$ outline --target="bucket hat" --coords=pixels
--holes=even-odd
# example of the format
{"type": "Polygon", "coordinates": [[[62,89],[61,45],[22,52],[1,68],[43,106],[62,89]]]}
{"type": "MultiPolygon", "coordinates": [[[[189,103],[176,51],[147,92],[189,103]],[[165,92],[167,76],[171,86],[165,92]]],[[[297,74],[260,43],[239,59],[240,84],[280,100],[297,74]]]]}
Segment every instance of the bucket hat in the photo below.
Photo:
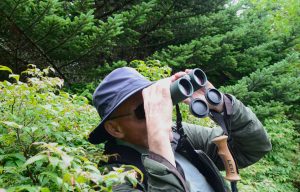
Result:
{"type": "Polygon", "coordinates": [[[106,131],[104,127],[104,123],[113,111],[119,106],[127,99],[134,94],[143,89],[154,83],[148,80],[134,69],[129,67],[124,67],[113,70],[109,75],[107,75],[104,79],[99,85],[96,89],[93,95],[93,104],[97,111],[101,119],[100,123],[90,134],[88,140],[93,144],[98,144],[103,142],[107,140],[111,140],[113,137],[106,131]]]}

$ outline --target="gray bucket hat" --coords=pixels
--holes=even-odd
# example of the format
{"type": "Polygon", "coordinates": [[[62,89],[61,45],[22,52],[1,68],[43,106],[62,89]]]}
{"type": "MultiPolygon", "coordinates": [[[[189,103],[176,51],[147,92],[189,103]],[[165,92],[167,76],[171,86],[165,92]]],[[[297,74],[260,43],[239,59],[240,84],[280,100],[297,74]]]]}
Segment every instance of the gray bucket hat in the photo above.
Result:
{"type": "Polygon", "coordinates": [[[148,80],[134,69],[129,67],[124,67],[113,70],[109,75],[107,75],[104,79],[99,85],[96,89],[93,95],[93,104],[97,110],[97,111],[100,116],[101,120],[100,124],[90,133],[88,140],[94,144],[98,144],[107,140],[111,140],[113,137],[108,133],[106,131],[104,127],[104,123],[113,111],[124,102],[124,101],[137,92],[145,88],[154,83],[148,80]]]}

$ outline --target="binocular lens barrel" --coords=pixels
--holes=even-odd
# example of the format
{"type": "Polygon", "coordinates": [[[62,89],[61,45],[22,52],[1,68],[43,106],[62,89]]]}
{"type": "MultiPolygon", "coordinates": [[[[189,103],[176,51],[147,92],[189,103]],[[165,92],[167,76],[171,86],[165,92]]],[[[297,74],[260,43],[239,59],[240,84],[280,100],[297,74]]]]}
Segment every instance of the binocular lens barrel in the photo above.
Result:
{"type": "Polygon", "coordinates": [[[209,112],[209,108],[205,101],[204,101],[200,99],[196,98],[197,99],[192,99],[192,100],[190,104],[190,112],[195,116],[200,118],[204,118],[204,117],[208,116],[209,112]]]}
{"type": "Polygon", "coordinates": [[[222,99],[222,94],[216,89],[211,89],[207,90],[207,91],[205,95],[207,101],[212,105],[217,105],[221,103],[223,98],[222,99]]]}
{"type": "Polygon", "coordinates": [[[197,68],[193,70],[191,70],[193,71],[189,73],[190,78],[195,91],[205,86],[207,82],[207,78],[206,75],[201,69],[197,68]]]}
{"type": "MultiPolygon", "coordinates": [[[[207,78],[205,73],[200,69],[196,68],[196,69],[192,70],[189,74],[182,77],[172,83],[170,89],[173,105],[175,105],[187,98],[192,96],[193,92],[205,86],[207,82],[207,78]]],[[[191,99],[190,108],[190,112],[195,116],[201,118],[208,116],[209,112],[209,108],[206,102],[198,98],[194,99],[191,99]]],[[[206,90],[205,96],[207,101],[212,105],[219,105],[223,100],[222,94],[216,89],[208,89],[210,90],[206,90]]]]}
{"type": "Polygon", "coordinates": [[[170,88],[171,96],[173,104],[174,105],[178,104],[180,102],[185,99],[189,97],[193,94],[194,91],[193,86],[189,80],[185,77],[183,77],[179,79],[172,83],[170,88]]]}
{"type": "Polygon", "coordinates": [[[175,105],[179,103],[179,102],[189,97],[193,94],[193,92],[205,86],[207,82],[207,78],[206,75],[201,69],[197,68],[193,70],[187,75],[182,77],[171,84],[171,89],[170,87],[172,101],[174,106],[175,105]]]}

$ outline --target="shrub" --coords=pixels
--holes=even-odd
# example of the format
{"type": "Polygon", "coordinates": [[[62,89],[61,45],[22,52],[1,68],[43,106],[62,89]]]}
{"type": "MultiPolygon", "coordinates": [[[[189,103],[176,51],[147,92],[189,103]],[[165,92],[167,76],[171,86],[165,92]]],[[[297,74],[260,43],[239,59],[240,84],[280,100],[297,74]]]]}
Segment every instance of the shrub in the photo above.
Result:
{"type": "Polygon", "coordinates": [[[299,59],[299,55],[295,53],[285,59],[271,66],[255,72],[246,77],[242,78],[238,83],[233,86],[222,87],[222,91],[234,94],[236,96],[246,104],[251,107],[262,122],[269,134],[274,149],[262,160],[255,164],[245,169],[241,170],[242,179],[240,187],[241,191],[270,191],[274,192],[285,191],[297,191],[300,182],[299,149],[299,111],[300,91],[299,87],[300,81],[299,71],[300,67],[299,59]]]}
{"type": "Polygon", "coordinates": [[[0,125],[0,186],[5,188],[9,191],[97,191],[112,191],[112,187],[116,184],[124,182],[128,180],[134,185],[138,182],[133,175],[134,169],[127,170],[125,167],[116,168],[114,171],[108,172],[104,169],[99,169],[97,164],[100,160],[104,160],[108,157],[102,155],[103,144],[98,146],[90,144],[87,140],[88,133],[99,123],[99,118],[96,111],[92,106],[88,105],[88,101],[85,97],[68,94],[60,89],[63,83],[62,79],[56,78],[46,77],[44,72],[34,67],[24,72],[26,83],[18,81],[14,84],[7,81],[0,82],[0,114],[1,118],[0,125]]]}

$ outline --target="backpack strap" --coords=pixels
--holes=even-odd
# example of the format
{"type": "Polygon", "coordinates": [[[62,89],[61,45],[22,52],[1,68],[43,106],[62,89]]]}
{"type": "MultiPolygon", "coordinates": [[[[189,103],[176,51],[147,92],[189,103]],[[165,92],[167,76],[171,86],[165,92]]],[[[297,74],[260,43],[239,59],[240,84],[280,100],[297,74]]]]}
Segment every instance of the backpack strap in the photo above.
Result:
{"type": "Polygon", "coordinates": [[[224,109],[223,114],[215,111],[214,110],[210,110],[210,118],[220,125],[223,130],[226,136],[227,134],[228,138],[229,142],[232,138],[231,137],[231,123],[230,119],[233,112],[232,103],[231,99],[229,99],[230,95],[223,94],[224,104],[224,109]]]}

